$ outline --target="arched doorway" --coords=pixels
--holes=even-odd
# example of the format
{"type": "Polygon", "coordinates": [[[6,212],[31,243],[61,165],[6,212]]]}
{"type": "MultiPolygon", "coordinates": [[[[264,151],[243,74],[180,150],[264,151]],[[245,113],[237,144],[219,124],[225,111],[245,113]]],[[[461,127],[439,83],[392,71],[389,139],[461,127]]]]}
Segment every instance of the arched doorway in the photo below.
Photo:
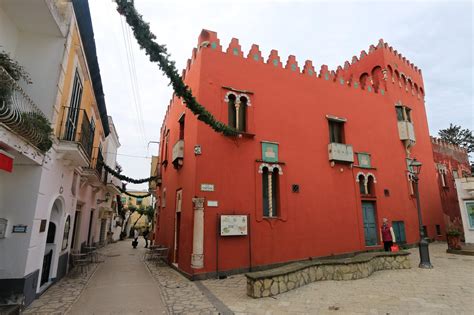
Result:
{"type": "Polygon", "coordinates": [[[63,212],[62,202],[58,198],[54,203],[51,211],[46,238],[45,250],[43,260],[41,275],[40,287],[47,285],[50,281],[54,273],[53,271],[55,265],[57,267],[58,256],[59,256],[58,244],[62,244],[61,229],[61,220],[63,212]]]}

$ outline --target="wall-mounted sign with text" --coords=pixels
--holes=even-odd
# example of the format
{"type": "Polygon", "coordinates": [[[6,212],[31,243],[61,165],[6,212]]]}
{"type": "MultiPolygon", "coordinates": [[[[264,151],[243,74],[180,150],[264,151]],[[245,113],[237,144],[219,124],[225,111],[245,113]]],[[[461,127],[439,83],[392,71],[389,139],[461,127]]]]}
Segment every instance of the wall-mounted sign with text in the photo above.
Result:
{"type": "Polygon", "coordinates": [[[238,236],[247,235],[248,233],[247,215],[220,215],[220,236],[238,236]]]}
{"type": "Polygon", "coordinates": [[[27,225],[14,225],[13,228],[12,233],[26,233],[27,231],[27,225]]]}
{"type": "Polygon", "coordinates": [[[201,184],[201,191],[208,191],[213,192],[215,189],[214,184],[201,184]]]}

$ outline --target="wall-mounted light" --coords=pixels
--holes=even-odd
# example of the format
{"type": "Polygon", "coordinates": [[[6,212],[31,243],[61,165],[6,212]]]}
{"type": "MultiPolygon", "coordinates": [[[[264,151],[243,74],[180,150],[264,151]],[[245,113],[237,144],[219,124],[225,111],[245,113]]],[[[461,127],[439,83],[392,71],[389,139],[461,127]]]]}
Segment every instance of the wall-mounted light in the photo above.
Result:
{"type": "Polygon", "coordinates": [[[108,191],[105,195],[105,199],[101,200],[103,199],[97,199],[97,204],[103,203],[104,202],[108,202],[110,197],[111,196],[109,192],[108,191]]]}

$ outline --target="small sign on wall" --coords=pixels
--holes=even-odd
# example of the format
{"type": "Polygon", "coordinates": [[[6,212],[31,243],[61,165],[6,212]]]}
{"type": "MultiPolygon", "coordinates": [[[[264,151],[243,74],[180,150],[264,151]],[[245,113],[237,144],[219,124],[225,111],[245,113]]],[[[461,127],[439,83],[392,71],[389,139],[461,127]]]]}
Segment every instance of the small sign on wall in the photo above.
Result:
{"type": "Polygon", "coordinates": [[[27,225],[14,225],[13,228],[12,233],[26,233],[27,231],[27,225]]]}
{"type": "Polygon", "coordinates": [[[216,201],[208,200],[207,202],[207,206],[210,207],[218,207],[218,201],[216,201]]]}
{"type": "Polygon", "coordinates": [[[247,235],[248,233],[247,215],[220,215],[220,236],[238,236],[247,235]]]}
{"type": "Polygon", "coordinates": [[[214,185],[215,184],[201,184],[201,191],[208,191],[213,192],[215,188],[214,185]]]}
{"type": "Polygon", "coordinates": [[[262,160],[266,162],[278,162],[278,145],[277,143],[267,142],[262,142],[262,160]]]}
{"type": "Polygon", "coordinates": [[[45,231],[46,229],[46,225],[47,221],[46,219],[42,219],[40,225],[39,233],[40,231],[40,233],[45,231]]]}

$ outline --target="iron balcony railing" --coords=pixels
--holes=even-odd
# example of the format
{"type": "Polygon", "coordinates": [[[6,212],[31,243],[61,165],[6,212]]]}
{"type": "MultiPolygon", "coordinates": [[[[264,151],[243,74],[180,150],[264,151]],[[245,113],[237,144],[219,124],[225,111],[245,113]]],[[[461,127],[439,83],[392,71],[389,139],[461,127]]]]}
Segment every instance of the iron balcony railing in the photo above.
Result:
{"type": "Polygon", "coordinates": [[[79,143],[82,147],[90,160],[92,156],[92,152],[95,130],[94,126],[91,123],[84,109],[73,107],[64,106],[62,116],[60,133],[59,138],[64,141],[69,141],[79,143]]]}
{"type": "Polygon", "coordinates": [[[19,85],[17,81],[7,72],[7,70],[0,66],[0,122],[7,126],[13,131],[24,138],[43,152],[48,151],[52,144],[50,137],[51,135],[51,126],[50,122],[39,108],[35,104],[23,89],[19,85]]]}

